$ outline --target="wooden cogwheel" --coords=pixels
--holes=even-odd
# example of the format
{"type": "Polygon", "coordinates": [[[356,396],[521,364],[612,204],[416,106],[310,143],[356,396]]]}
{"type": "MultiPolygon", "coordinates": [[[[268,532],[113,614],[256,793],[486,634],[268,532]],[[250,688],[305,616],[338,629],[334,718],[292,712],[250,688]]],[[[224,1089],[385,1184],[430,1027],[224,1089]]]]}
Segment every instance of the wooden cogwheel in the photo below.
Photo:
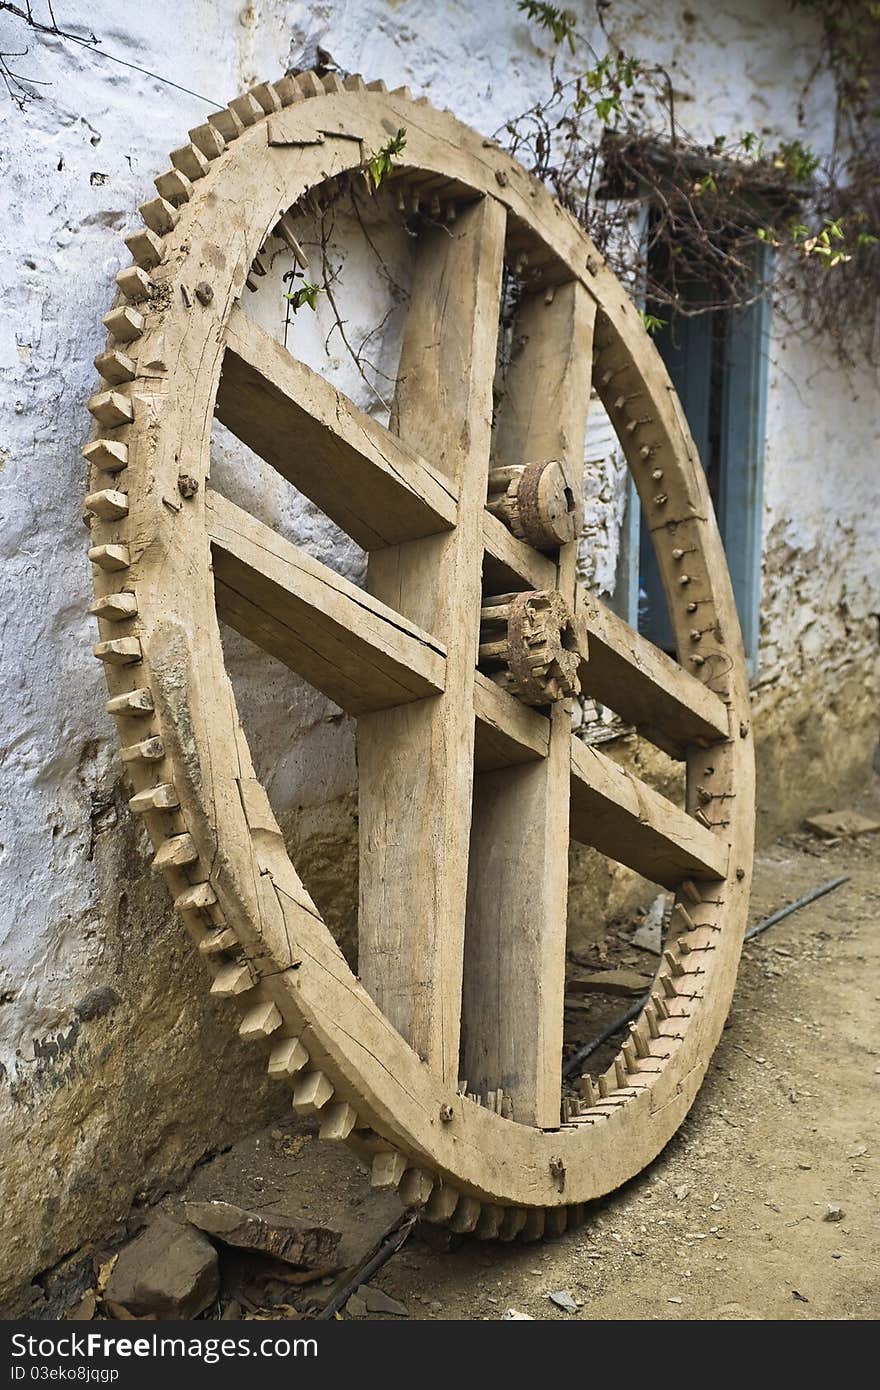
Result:
{"type": "Polygon", "coordinates": [[[93,475],[88,498],[100,644],[137,814],[143,815],[176,904],[212,975],[211,994],[235,1001],[243,1038],[268,1041],[270,1074],[291,1080],[296,1110],[321,1116],[321,1138],[350,1143],[372,1163],[374,1180],[458,1231],[505,1238],[559,1233],[592,1200],[639,1172],[674,1134],[696,1094],[729,1008],[747,909],[755,803],[747,680],[727,568],[700,464],[671,384],[632,304],[583,231],[510,156],[445,113],[379,83],[306,73],[259,85],[189,133],[127,242],[136,263],[120,272],[98,392],[88,403],[98,431],[85,450],[93,475]],[[391,185],[419,238],[390,429],[381,427],[261,330],[239,303],[265,244],[277,236],[301,263],[297,213],[314,210],[402,126],[406,153],[391,185]],[[221,648],[218,615],[358,717],[360,872],[359,977],[353,975],[293,866],[241,731],[221,648]],[[650,1000],[608,1072],[580,1080],[580,1098],[560,1106],[568,838],[587,843],[676,893],[675,917],[650,1000]],[[680,654],[673,662],[575,584],[585,422],[592,379],[621,439],[656,549],[680,654]],[[365,593],[210,488],[210,429],[214,414],[370,553],[365,593]],[[571,734],[571,697],[578,684],[687,765],[686,812],[571,734]],[[522,284],[504,390],[492,405],[503,265],[522,284]]]}

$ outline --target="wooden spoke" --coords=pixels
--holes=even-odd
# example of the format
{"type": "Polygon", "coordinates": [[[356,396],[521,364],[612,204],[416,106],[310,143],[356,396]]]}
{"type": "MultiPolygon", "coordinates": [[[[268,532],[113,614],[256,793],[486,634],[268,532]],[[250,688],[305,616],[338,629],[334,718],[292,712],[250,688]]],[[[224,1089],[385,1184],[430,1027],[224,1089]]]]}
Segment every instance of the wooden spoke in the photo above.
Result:
{"type": "Polygon", "coordinates": [[[218,613],[223,620],[303,676],[351,714],[385,709],[441,692],[445,683],[445,648],[435,639],[292,544],[214,491],[206,496],[207,526],[212,546],[218,613]]]}
{"type": "Polygon", "coordinates": [[[587,658],[582,664],[580,676],[583,689],[636,727],[639,732],[675,757],[682,757],[689,743],[710,744],[728,738],[729,714],[723,700],[579,585],[576,610],[587,632],[587,658]]]}
{"type": "Polygon", "coordinates": [[[451,233],[439,228],[423,234],[401,358],[393,421],[402,440],[434,460],[459,493],[459,522],[453,534],[372,553],[367,574],[370,591],[448,643],[446,694],[443,701],[359,720],[358,736],[361,862],[359,942],[359,973],[369,992],[402,1035],[442,1078],[453,1086],[458,1075],[460,1010],[474,734],[474,680],[480,609],[481,523],[488,476],[492,381],[505,223],[503,208],[489,196],[458,218],[451,233]]]}
{"type": "Polygon", "coordinates": [[[685,879],[720,879],[726,876],[729,851],[724,840],[595,748],[574,737],[571,741],[571,793],[570,828],[572,839],[595,848],[647,878],[669,888],[675,888],[685,879]]]}
{"type": "MultiPolygon", "coordinates": [[[[562,700],[550,711],[548,755],[541,760],[477,774],[474,788],[464,990],[462,1003],[463,1073],[479,1095],[502,1086],[518,1121],[548,1127],[559,1123],[568,863],[568,811],[571,755],[570,703],[562,700]]],[[[494,452],[497,465],[510,466],[544,458],[561,461],[575,497],[581,493],[594,305],[578,281],[559,287],[550,303],[544,293],[526,295],[513,330],[523,345],[508,371],[497,416],[494,452]]],[[[555,586],[570,603],[574,600],[576,542],[560,548],[555,586]]]]}
{"type": "Polygon", "coordinates": [[[292,482],[366,550],[444,531],[455,524],[457,493],[450,479],[361,411],[318,374],[294,358],[240,309],[232,310],[216,410],[221,423],[292,482]]]}

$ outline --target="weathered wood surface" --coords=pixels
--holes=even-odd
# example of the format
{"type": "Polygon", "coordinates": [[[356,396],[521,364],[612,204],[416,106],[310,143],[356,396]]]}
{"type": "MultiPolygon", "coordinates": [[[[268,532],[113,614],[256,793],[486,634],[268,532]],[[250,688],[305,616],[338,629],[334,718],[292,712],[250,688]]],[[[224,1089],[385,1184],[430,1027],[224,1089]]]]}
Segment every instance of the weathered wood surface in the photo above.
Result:
{"type": "Polygon", "coordinates": [[[294,357],[238,308],[230,316],[217,408],[220,421],[303,492],[366,550],[450,529],[456,518],[456,491],[445,476],[352,403],[321,376],[294,357]]]}

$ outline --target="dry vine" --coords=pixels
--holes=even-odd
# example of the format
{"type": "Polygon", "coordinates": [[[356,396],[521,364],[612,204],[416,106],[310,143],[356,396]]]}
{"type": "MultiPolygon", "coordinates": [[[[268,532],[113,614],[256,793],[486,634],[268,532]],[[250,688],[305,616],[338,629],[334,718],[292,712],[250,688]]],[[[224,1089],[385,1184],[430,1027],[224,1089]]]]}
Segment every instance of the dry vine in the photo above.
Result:
{"type": "Polygon", "coordinates": [[[618,274],[639,283],[649,309],[648,326],[656,329],[667,317],[741,308],[770,292],[790,325],[820,334],[844,360],[875,360],[880,352],[880,245],[880,155],[876,139],[878,113],[872,102],[880,69],[880,7],[871,0],[792,0],[793,8],[820,14],[826,41],[813,75],[827,66],[837,80],[838,108],[833,152],[824,160],[798,139],[770,147],[752,131],[720,136],[709,144],[696,140],[680,124],[669,74],[661,67],[614,48],[605,29],[606,3],[597,3],[597,22],[609,49],[601,57],[578,28],[571,12],[530,0],[517,0],[517,8],[549,35],[555,48],[549,59],[550,87],[547,98],[506,122],[496,134],[545,183],[589,231],[618,274]],[[771,274],[765,282],[756,275],[757,252],[762,243],[775,249],[771,274]],[[569,68],[578,60],[575,76],[561,76],[560,50],[569,68]]]}

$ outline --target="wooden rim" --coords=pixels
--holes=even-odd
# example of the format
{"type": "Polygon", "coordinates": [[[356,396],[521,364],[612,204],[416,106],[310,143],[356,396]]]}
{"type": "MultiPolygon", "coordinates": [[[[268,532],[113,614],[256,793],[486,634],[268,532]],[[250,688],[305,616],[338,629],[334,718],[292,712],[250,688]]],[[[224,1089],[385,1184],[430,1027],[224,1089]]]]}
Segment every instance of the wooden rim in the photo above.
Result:
{"type": "Polygon", "coordinates": [[[697,455],[669,380],[632,304],[578,224],[502,149],[406,92],[310,72],[259,85],[190,133],[128,242],[136,264],[120,272],[93,413],[89,510],[100,644],[125,761],[174,901],[212,972],[211,992],[239,1005],[243,1037],[270,1040],[270,1073],[292,1079],[297,1110],[322,1115],[321,1137],[347,1141],[372,1160],[376,1185],[395,1187],[434,1218],[488,1237],[557,1233],[584,1203],[635,1175],[673,1135],[695,1096],[729,1009],[747,910],[754,814],[753,756],[744,658],[726,564],[697,455]],[[426,208],[390,432],[382,429],[248,320],[239,301],[261,247],[278,235],[299,255],[295,217],[305,198],[352,172],[402,126],[407,129],[406,162],[395,178],[407,209],[426,208]],[[360,979],[355,978],[296,873],[253,767],[225,671],[216,612],[358,715],[361,856],[360,979]],[[575,584],[575,542],[549,553],[516,536],[486,504],[490,454],[509,471],[553,459],[579,507],[591,361],[594,383],[626,451],[661,568],[680,657],[676,664],[575,584]],[[568,834],[676,891],[675,922],[650,1000],[613,1066],[601,1078],[584,1077],[581,1113],[559,1118],[568,834]],[[686,812],[571,735],[569,701],[529,707],[476,662],[480,616],[504,592],[558,592],[577,616],[582,686],[687,765],[686,812]],[[210,428],[215,409],[221,421],[291,480],[370,553],[367,592],[357,589],[209,488],[210,428]],[[524,273],[514,354],[492,424],[498,298],[504,262],[524,273]]]}

